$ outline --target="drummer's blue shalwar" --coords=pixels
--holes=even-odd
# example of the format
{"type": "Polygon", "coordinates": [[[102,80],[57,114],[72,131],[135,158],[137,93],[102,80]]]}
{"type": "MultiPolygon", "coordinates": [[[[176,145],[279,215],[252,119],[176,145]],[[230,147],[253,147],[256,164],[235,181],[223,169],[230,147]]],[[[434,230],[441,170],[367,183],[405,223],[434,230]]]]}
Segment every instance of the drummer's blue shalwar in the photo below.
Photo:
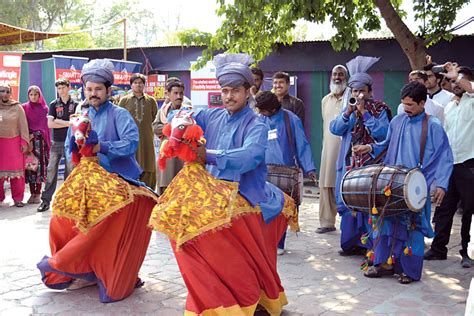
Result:
{"type": "MultiPolygon", "coordinates": [[[[342,136],[341,147],[336,164],[336,180],[335,185],[337,210],[341,217],[341,223],[340,227],[341,233],[341,246],[342,250],[347,251],[356,246],[367,248],[371,248],[370,238],[367,244],[362,244],[360,240],[361,236],[369,231],[368,216],[364,213],[360,212],[354,213],[346,207],[342,200],[340,189],[342,178],[347,170],[346,161],[346,155],[351,149],[352,135],[352,131],[357,121],[355,110],[348,118],[345,115],[345,107],[340,114],[330,123],[330,130],[333,135],[342,136]]],[[[385,139],[389,125],[389,118],[386,110],[383,110],[377,117],[372,115],[367,111],[363,116],[364,125],[374,140],[379,142],[385,139]]]]}
{"type": "MultiPolygon", "coordinates": [[[[385,263],[391,255],[395,258],[394,268],[396,273],[404,273],[415,281],[420,280],[423,266],[424,236],[431,238],[434,234],[430,223],[431,205],[429,195],[425,206],[420,213],[409,212],[401,215],[385,218],[381,228],[371,233],[374,244],[374,265],[385,263]],[[405,254],[404,249],[411,246],[411,253],[405,254]],[[415,221],[415,227],[409,224],[415,221]]],[[[391,121],[387,137],[383,142],[372,145],[372,154],[375,156],[388,146],[387,154],[384,160],[385,165],[400,165],[410,168],[419,167],[422,123],[426,114],[423,112],[416,116],[410,117],[405,113],[398,115],[391,121]]],[[[449,180],[453,166],[453,157],[447,136],[439,120],[433,116],[429,116],[428,125],[428,130],[423,161],[420,167],[426,179],[428,189],[435,180],[437,186],[447,191],[449,180]]]]}

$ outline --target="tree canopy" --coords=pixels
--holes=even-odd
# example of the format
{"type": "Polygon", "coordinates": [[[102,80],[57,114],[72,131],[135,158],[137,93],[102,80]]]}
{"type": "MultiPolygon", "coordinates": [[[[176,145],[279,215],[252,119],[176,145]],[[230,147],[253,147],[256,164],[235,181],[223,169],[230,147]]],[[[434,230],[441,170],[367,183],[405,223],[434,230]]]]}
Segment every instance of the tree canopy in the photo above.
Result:
{"type": "Polygon", "coordinates": [[[355,51],[358,47],[359,34],[364,30],[369,31],[380,30],[382,18],[407,56],[413,69],[420,68],[425,62],[426,48],[442,39],[451,39],[450,29],[455,21],[457,11],[470,0],[414,0],[413,8],[416,19],[422,21],[420,28],[417,32],[411,32],[403,20],[405,13],[400,8],[402,0],[290,0],[286,1],[274,0],[235,0],[231,3],[225,0],[217,0],[220,6],[216,12],[225,19],[215,34],[204,33],[194,30],[182,32],[179,36],[182,43],[186,45],[203,45],[207,46],[195,67],[202,67],[217,51],[242,52],[250,53],[258,62],[274,51],[277,44],[290,45],[293,40],[292,31],[295,27],[297,21],[302,19],[311,22],[322,23],[328,19],[337,32],[330,40],[333,47],[337,52],[343,49],[355,51]]]}

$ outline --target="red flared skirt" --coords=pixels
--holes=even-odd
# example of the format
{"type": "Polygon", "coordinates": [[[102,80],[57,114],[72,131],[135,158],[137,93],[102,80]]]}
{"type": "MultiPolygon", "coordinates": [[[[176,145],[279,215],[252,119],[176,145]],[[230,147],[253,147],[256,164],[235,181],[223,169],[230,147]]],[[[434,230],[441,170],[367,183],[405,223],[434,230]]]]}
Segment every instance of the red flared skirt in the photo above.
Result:
{"type": "Polygon", "coordinates": [[[280,315],[282,308],[287,302],[277,270],[277,256],[276,251],[278,242],[287,228],[287,218],[282,214],[268,224],[264,223],[261,213],[247,213],[232,219],[231,225],[218,230],[206,233],[184,244],[178,251],[173,240],[171,243],[182,275],[188,290],[185,315],[253,315],[258,304],[262,306],[272,315],[280,315]]]}
{"type": "Polygon", "coordinates": [[[79,232],[72,220],[56,216],[52,216],[50,224],[50,243],[52,258],[44,257],[38,264],[44,283],[49,287],[55,289],[63,289],[68,287],[73,279],[80,278],[97,282],[100,292],[100,300],[105,303],[121,300],[130,295],[134,289],[142,284],[138,277],[138,273],[145,257],[151,235],[151,230],[148,226],[148,222],[152,209],[156,203],[151,197],[136,195],[134,202],[126,206],[109,216],[93,227],[85,234],[79,232]]]}

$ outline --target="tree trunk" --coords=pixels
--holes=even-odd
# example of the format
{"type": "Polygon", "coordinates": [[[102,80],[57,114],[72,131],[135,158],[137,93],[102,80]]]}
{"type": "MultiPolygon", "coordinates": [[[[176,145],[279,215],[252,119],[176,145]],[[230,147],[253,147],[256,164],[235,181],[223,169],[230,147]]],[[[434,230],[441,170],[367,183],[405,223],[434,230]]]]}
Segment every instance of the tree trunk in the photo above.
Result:
{"type": "Polygon", "coordinates": [[[391,31],[409,60],[412,70],[422,69],[426,64],[426,56],[427,54],[424,40],[415,36],[409,29],[397,13],[389,0],[373,0],[374,4],[379,10],[388,27],[391,31]]]}

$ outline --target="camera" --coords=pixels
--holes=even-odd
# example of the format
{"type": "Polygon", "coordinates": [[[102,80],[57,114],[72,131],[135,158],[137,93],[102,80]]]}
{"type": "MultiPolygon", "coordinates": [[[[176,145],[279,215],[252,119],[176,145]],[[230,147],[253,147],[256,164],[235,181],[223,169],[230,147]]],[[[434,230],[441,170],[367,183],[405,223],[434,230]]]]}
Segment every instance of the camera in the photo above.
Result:
{"type": "Polygon", "coordinates": [[[446,71],[446,70],[443,65],[436,65],[431,68],[433,69],[431,69],[434,74],[439,74],[446,71]]]}

